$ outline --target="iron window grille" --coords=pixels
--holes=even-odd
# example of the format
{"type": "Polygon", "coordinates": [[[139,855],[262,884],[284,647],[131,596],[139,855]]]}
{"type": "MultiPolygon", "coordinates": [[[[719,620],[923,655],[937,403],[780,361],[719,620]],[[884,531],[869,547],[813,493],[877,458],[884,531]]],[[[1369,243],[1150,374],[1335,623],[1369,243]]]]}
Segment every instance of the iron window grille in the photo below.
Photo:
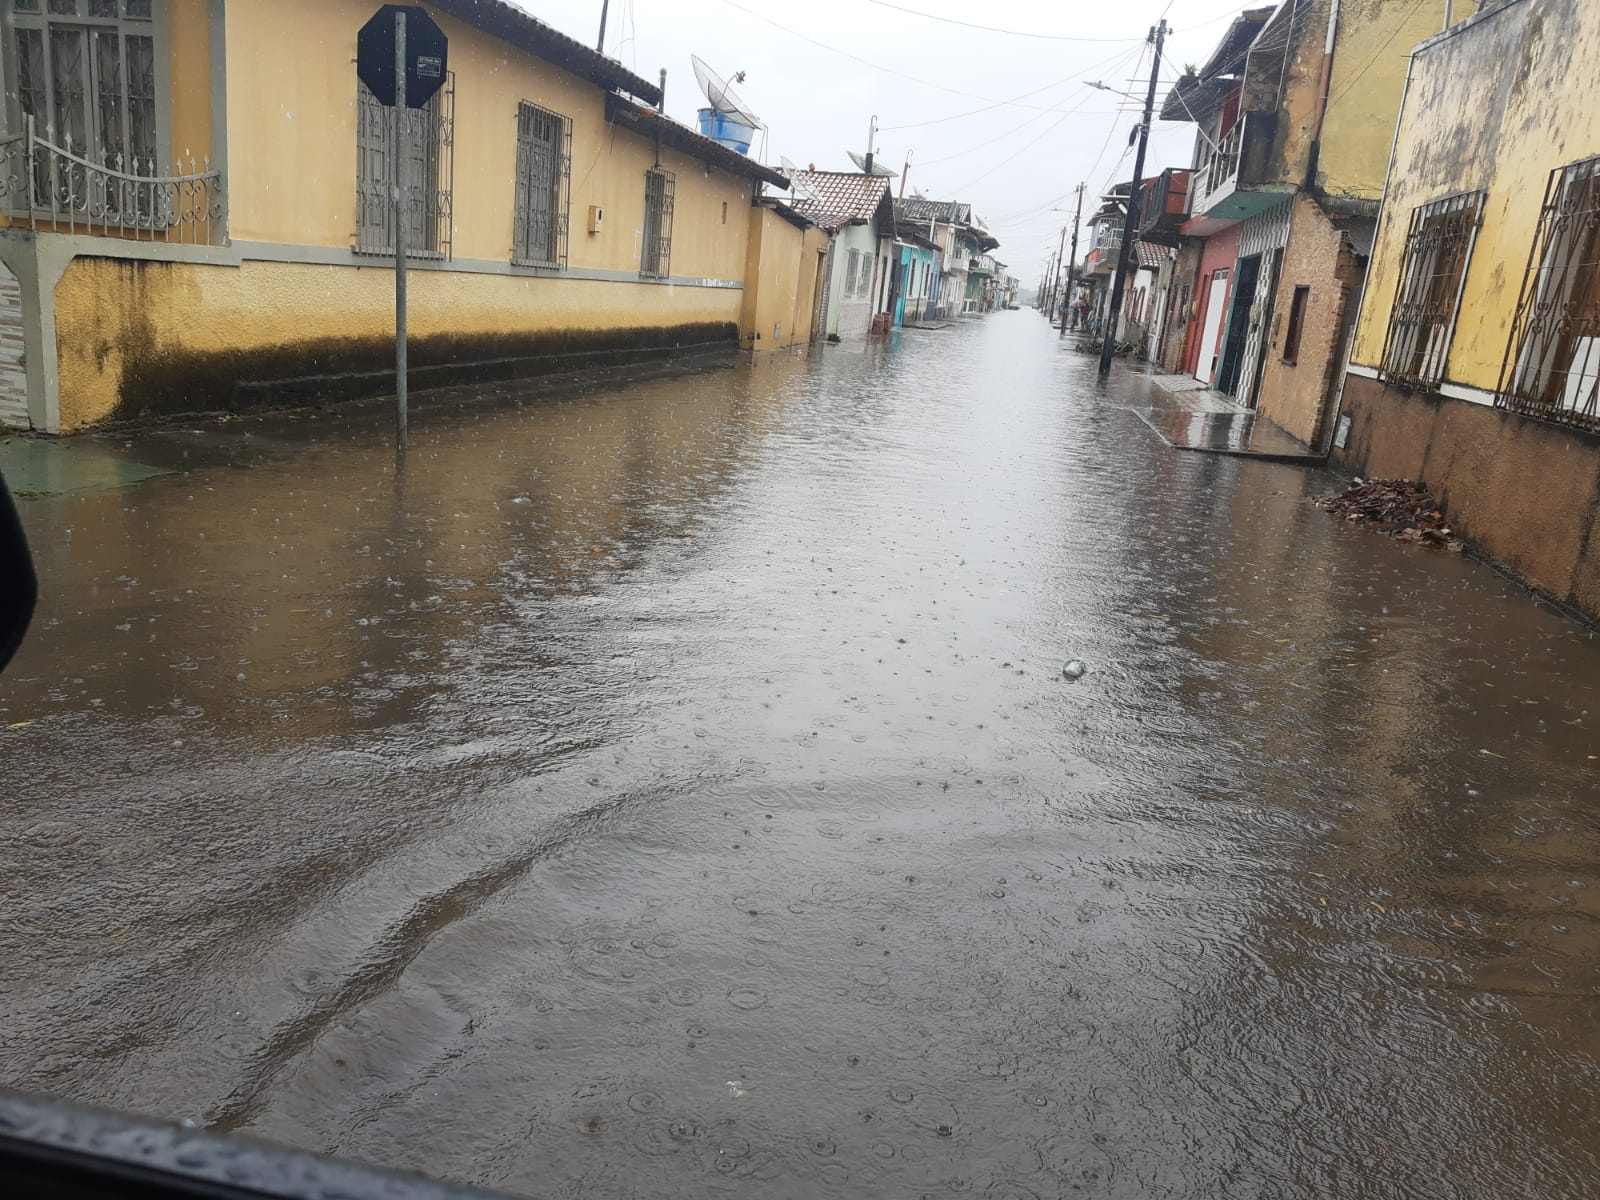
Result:
{"type": "Polygon", "coordinates": [[[403,165],[407,187],[406,236],[408,258],[449,259],[451,252],[453,217],[453,152],[455,73],[449,71],[445,83],[422,109],[383,106],[364,84],[358,83],[357,219],[356,254],[394,255],[394,213],[392,164],[396,150],[397,115],[408,124],[403,165]]]}
{"type": "Polygon", "coordinates": [[[1512,411],[1590,430],[1600,430],[1597,394],[1600,390],[1600,156],[1555,169],[1550,174],[1501,372],[1495,404],[1512,411]]]}
{"type": "Polygon", "coordinates": [[[844,299],[848,301],[855,299],[857,286],[858,264],[858,252],[850,249],[847,254],[844,293],[844,299]]]}
{"type": "Polygon", "coordinates": [[[518,108],[516,182],[512,260],[515,265],[561,269],[567,266],[570,199],[572,128],[571,119],[523,101],[518,108]]]}
{"type": "Polygon", "coordinates": [[[1430,391],[1444,380],[1449,349],[1459,312],[1466,272],[1481,219],[1484,193],[1475,191],[1446,197],[1412,209],[1400,275],[1387,332],[1380,373],[1385,380],[1430,391]]]}
{"type": "Polygon", "coordinates": [[[0,204],[10,216],[45,221],[92,233],[200,242],[212,241],[222,225],[222,180],[208,162],[191,160],[186,168],[167,159],[161,57],[164,50],[150,0],[5,0],[4,69],[8,77],[7,133],[0,136],[0,204]]]}
{"type": "Polygon", "coordinates": [[[675,175],[658,167],[647,171],[645,177],[645,214],[640,274],[647,277],[664,278],[669,277],[674,204],[675,175]]]}

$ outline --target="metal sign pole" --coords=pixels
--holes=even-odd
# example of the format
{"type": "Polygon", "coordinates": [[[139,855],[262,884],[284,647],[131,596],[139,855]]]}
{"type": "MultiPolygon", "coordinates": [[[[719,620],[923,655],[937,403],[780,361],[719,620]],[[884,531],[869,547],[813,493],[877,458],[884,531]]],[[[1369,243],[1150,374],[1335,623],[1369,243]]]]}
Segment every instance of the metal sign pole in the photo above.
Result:
{"type": "Polygon", "coordinates": [[[406,13],[398,10],[395,15],[395,96],[394,111],[395,129],[393,163],[396,337],[396,425],[397,447],[404,448],[407,443],[408,370],[407,357],[407,323],[406,194],[405,171],[408,150],[409,110],[407,100],[406,13]]]}

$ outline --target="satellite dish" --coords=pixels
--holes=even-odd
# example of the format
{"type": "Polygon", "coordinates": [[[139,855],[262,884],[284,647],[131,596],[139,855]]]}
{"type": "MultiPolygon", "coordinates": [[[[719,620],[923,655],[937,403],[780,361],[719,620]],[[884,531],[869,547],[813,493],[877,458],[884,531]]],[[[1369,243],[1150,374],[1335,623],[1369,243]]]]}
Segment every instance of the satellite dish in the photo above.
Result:
{"type": "Polygon", "coordinates": [[[744,80],[744,71],[739,71],[729,76],[721,76],[697,56],[691,55],[691,61],[696,79],[712,111],[733,119],[740,124],[753,128],[765,128],[764,123],[744,103],[731,86],[732,82],[744,80]]]}
{"type": "Polygon", "coordinates": [[[809,182],[802,177],[802,169],[785,156],[779,156],[783,173],[791,179],[791,190],[794,197],[801,203],[821,204],[821,198],[809,182]]]}
{"type": "MultiPolygon", "coordinates": [[[[880,162],[874,161],[871,173],[874,177],[897,178],[897,173],[885,167],[880,162]]],[[[866,163],[863,156],[854,151],[848,151],[848,156],[860,171],[866,172],[866,163]]]]}

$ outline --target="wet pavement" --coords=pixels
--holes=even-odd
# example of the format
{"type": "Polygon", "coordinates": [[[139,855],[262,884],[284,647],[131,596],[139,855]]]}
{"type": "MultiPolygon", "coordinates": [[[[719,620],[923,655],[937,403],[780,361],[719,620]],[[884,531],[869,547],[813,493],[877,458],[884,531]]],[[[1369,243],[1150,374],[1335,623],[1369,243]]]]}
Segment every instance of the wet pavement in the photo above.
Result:
{"type": "Polygon", "coordinates": [[[1135,411],[1165,443],[1176,449],[1249,456],[1299,464],[1320,464],[1327,457],[1304,444],[1263,415],[1185,375],[1148,374],[1143,398],[1135,411]]]}
{"type": "Polygon", "coordinates": [[[1313,508],[1335,481],[1303,467],[1169,450],[1139,418],[1150,384],[1121,372],[1110,392],[1036,314],[1019,311],[871,347],[462,406],[424,403],[399,477],[381,409],[174,428],[94,443],[165,474],[117,487],[23,500],[48,595],[31,643],[0,686],[2,1082],[541,1196],[1579,1198],[1600,1192],[1600,736],[1600,643],[1473,558],[1401,546],[1313,508]]]}

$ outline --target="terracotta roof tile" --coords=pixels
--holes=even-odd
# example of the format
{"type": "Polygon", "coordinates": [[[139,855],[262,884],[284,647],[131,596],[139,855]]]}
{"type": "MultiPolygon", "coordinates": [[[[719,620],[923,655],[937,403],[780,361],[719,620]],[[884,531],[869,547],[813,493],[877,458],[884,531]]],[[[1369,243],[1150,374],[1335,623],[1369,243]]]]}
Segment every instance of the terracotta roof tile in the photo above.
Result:
{"type": "Polygon", "coordinates": [[[813,220],[821,228],[831,233],[851,223],[871,221],[888,192],[888,181],[885,177],[849,172],[815,171],[795,171],[792,178],[794,202],[793,207],[813,220]]]}
{"type": "Polygon", "coordinates": [[[1167,247],[1142,241],[1136,241],[1135,246],[1138,267],[1157,270],[1169,260],[1170,252],[1167,247]]]}

